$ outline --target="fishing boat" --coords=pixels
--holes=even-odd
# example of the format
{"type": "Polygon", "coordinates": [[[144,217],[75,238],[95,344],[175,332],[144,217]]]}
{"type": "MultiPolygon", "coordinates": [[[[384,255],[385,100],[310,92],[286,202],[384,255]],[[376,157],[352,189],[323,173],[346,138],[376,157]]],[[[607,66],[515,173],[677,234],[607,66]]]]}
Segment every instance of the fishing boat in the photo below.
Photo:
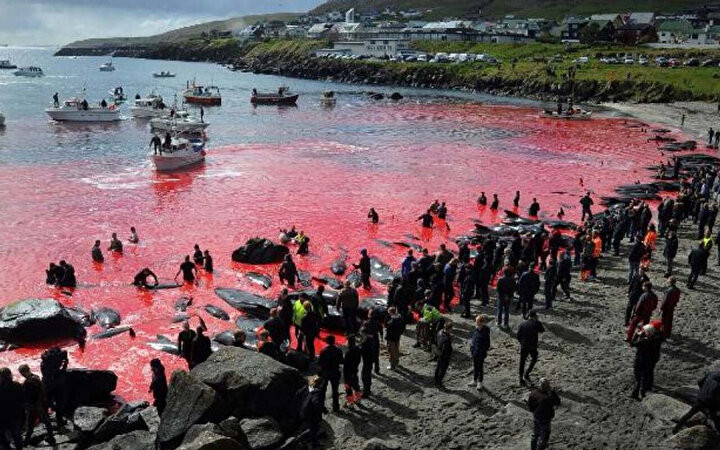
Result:
{"type": "Polygon", "coordinates": [[[153,94],[150,94],[148,97],[144,98],[135,99],[133,106],[130,107],[131,115],[136,118],[146,118],[161,117],[167,115],[168,111],[161,96],[153,94]]]}
{"type": "Polygon", "coordinates": [[[106,107],[90,105],[82,95],[65,100],[62,105],[46,108],[45,111],[52,119],[57,121],[78,122],[110,122],[120,120],[120,111],[114,104],[106,107]]]}
{"type": "Polygon", "coordinates": [[[285,86],[281,86],[276,93],[258,93],[256,89],[253,89],[251,97],[251,103],[255,105],[280,105],[289,106],[296,105],[299,94],[290,94],[289,88],[285,86]]]}
{"type": "Polygon", "coordinates": [[[549,110],[544,110],[540,117],[557,120],[564,120],[579,121],[588,120],[592,117],[592,112],[584,110],[580,108],[572,108],[561,111],[561,112],[549,110]]]}
{"type": "Polygon", "coordinates": [[[181,111],[176,111],[172,117],[168,115],[161,117],[157,117],[150,120],[151,128],[155,130],[168,131],[176,131],[180,133],[202,133],[209,125],[209,123],[202,121],[189,113],[188,111],[180,110],[181,111]]]}
{"type": "Polygon", "coordinates": [[[156,78],[172,78],[176,76],[174,73],[167,71],[160,71],[162,72],[157,72],[153,73],[153,76],[156,78]]]}
{"type": "Polygon", "coordinates": [[[110,95],[110,99],[116,103],[120,103],[124,102],[127,98],[125,94],[122,87],[119,86],[114,89],[109,90],[108,92],[110,95]]]}
{"type": "Polygon", "coordinates": [[[326,107],[331,107],[336,105],[336,100],[334,91],[326,91],[323,93],[323,97],[321,100],[321,104],[326,107]]]}
{"type": "Polygon", "coordinates": [[[199,139],[188,139],[177,137],[171,137],[171,142],[169,146],[163,145],[162,150],[157,153],[151,153],[150,157],[157,171],[171,171],[190,166],[202,163],[205,159],[206,153],[204,149],[204,141],[199,139]]]}
{"type": "Polygon", "coordinates": [[[27,67],[22,67],[13,72],[14,76],[35,77],[42,77],[44,74],[40,67],[32,66],[27,67]]]}
{"type": "Polygon", "coordinates": [[[10,60],[0,60],[0,69],[17,69],[17,66],[13,64],[12,64],[10,60]]]}
{"type": "Polygon", "coordinates": [[[190,86],[182,93],[185,102],[194,104],[198,104],[212,106],[221,106],[221,97],[219,89],[217,86],[204,86],[196,85],[194,84],[190,86]]]}
{"type": "Polygon", "coordinates": [[[116,69],[113,64],[112,61],[108,61],[110,62],[103,63],[99,68],[100,71],[107,72],[115,71],[116,69]]]}

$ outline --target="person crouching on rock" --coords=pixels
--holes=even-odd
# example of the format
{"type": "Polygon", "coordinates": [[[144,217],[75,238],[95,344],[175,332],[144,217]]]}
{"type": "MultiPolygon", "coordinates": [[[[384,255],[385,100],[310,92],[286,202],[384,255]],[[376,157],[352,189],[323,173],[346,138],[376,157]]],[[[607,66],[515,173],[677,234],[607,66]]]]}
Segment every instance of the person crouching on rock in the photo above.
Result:
{"type": "Polygon", "coordinates": [[[295,282],[297,278],[298,274],[295,264],[292,259],[291,255],[287,254],[289,255],[285,255],[284,260],[279,269],[278,275],[281,283],[286,282],[291,288],[295,288],[295,282]]]}
{"type": "Polygon", "coordinates": [[[551,429],[551,422],[555,414],[555,408],[559,406],[561,402],[560,398],[552,388],[548,380],[541,377],[539,389],[534,389],[531,393],[528,399],[528,406],[533,415],[534,421],[531,445],[531,450],[542,450],[546,449],[549,441],[551,429]]]}
{"type": "Polygon", "coordinates": [[[303,425],[307,430],[308,437],[311,447],[315,448],[319,446],[319,437],[320,425],[322,421],[322,415],[329,412],[325,406],[325,399],[324,380],[318,376],[314,376],[309,381],[309,386],[306,388],[302,388],[299,394],[303,399],[301,405],[300,412],[300,416],[303,421],[303,425]]]}

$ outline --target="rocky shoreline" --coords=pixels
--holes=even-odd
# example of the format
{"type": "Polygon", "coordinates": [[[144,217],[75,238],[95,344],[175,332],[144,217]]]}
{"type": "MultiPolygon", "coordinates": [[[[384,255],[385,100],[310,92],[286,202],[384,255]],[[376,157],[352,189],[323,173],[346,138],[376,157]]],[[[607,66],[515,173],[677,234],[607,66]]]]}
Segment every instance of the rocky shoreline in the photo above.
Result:
{"type": "MultiPolygon", "coordinates": [[[[228,65],[237,70],[299,78],[357,84],[477,91],[495,95],[519,97],[550,101],[556,101],[558,95],[569,95],[552,82],[545,79],[529,77],[486,76],[479,72],[461,72],[453,69],[454,65],[400,64],[363,61],[331,60],[311,57],[307,52],[301,56],[281,51],[253,51],[254,47],[230,42],[223,46],[205,45],[201,43],[189,43],[183,46],[172,44],[144,47],[92,48],[61,48],[55,56],[97,56],[111,54],[122,57],[191,61],[205,61],[228,65]]],[[[633,101],[645,103],[652,102],[660,103],[676,101],[711,101],[715,99],[695,93],[690,89],[678,89],[668,84],[653,83],[630,79],[606,81],[580,79],[576,81],[574,91],[576,101],[590,103],[620,102],[633,101]]]]}

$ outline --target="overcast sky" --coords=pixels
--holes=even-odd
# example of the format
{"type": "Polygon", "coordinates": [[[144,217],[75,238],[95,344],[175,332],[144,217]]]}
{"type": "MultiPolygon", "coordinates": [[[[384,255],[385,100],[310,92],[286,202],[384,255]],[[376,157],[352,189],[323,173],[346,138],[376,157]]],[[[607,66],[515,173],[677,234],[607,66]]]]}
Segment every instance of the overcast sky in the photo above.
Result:
{"type": "Polygon", "coordinates": [[[221,19],[242,15],[275,12],[304,12],[323,2],[322,0],[40,0],[0,0],[0,44],[21,45],[38,45],[65,44],[75,40],[94,37],[141,36],[156,34],[176,28],[208,20],[221,19]]]}

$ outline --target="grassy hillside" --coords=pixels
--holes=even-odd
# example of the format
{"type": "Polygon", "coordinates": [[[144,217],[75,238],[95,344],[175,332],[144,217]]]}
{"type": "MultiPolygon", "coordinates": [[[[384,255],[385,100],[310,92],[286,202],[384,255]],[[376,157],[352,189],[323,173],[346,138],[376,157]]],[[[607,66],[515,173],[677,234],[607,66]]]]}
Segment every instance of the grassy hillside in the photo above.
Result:
{"type": "Polygon", "coordinates": [[[431,18],[469,14],[476,14],[481,10],[483,15],[499,17],[509,14],[514,14],[518,16],[528,16],[554,18],[560,18],[569,14],[579,14],[586,15],[594,13],[640,11],[672,12],[708,4],[707,0],[547,0],[331,0],[316,8],[312,13],[324,13],[335,10],[344,11],[353,7],[360,11],[372,9],[380,11],[389,6],[400,9],[432,9],[431,18]]]}
{"type": "Polygon", "coordinates": [[[170,31],[157,35],[145,37],[121,37],[83,40],[74,42],[65,46],[67,48],[92,48],[115,47],[144,46],[156,44],[180,43],[192,39],[200,37],[203,32],[208,33],[213,30],[222,31],[238,31],[249,24],[253,24],[259,21],[272,20],[290,20],[299,17],[300,13],[277,13],[279,14],[252,15],[202,23],[170,31]]]}

